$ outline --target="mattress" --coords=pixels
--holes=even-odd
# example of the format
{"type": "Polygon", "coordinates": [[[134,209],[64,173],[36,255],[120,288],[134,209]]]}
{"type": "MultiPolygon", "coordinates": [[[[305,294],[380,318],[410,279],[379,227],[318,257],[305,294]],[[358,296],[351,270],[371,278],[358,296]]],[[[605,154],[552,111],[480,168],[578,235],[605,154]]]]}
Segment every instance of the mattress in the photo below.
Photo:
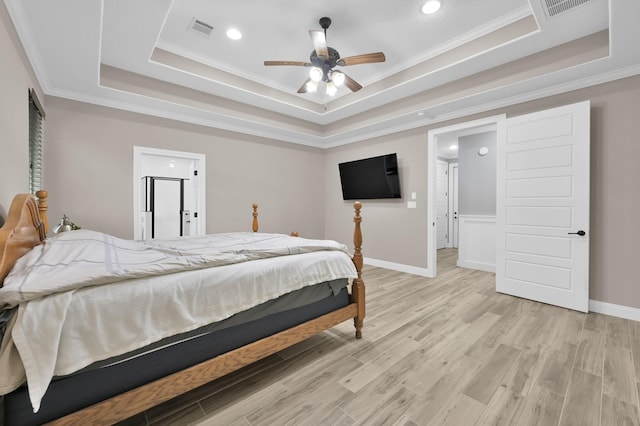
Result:
{"type": "Polygon", "coordinates": [[[210,333],[261,319],[273,314],[286,311],[311,304],[331,296],[337,296],[348,284],[348,279],[337,279],[301,289],[284,295],[276,299],[270,300],[251,309],[236,314],[224,320],[203,326],[195,330],[168,337],[139,349],[101,361],[98,361],[74,374],[80,373],[124,361],[156,350],[210,333]]]}
{"type": "Polygon", "coordinates": [[[118,357],[94,364],[75,374],[56,378],[45,395],[38,413],[34,414],[25,385],[5,396],[5,425],[36,425],[49,421],[196,364],[340,308],[349,304],[349,296],[346,286],[346,278],[301,289],[238,314],[220,322],[178,337],[175,341],[166,340],[161,343],[118,357]]]}

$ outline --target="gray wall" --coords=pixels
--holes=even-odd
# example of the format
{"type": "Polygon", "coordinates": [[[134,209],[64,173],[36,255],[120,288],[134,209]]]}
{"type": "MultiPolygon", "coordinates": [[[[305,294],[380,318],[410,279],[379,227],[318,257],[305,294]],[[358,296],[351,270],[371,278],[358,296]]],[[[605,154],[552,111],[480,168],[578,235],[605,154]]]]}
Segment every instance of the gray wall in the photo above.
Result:
{"type": "Polygon", "coordinates": [[[260,224],[263,231],[288,233],[295,230],[305,237],[320,238],[324,235],[324,213],[323,150],[253,137],[52,97],[48,97],[44,181],[50,193],[50,221],[55,222],[65,213],[77,224],[83,227],[110,233],[125,238],[133,238],[133,145],[206,154],[206,168],[207,233],[251,230],[252,202],[259,203],[260,224]]]}
{"type": "Polygon", "coordinates": [[[324,179],[325,183],[325,229],[327,238],[338,240],[352,247],[351,236],[353,232],[353,224],[349,220],[353,215],[352,201],[343,201],[337,165],[342,162],[397,152],[402,199],[384,200],[363,200],[363,219],[362,226],[364,234],[363,253],[365,257],[414,266],[425,266],[427,251],[426,189],[427,177],[427,151],[426,134],[424,129],[414,130],[327,150],[325,157],[324,179]],[[410,198],[411,192],[416,192],[417,209],[407,209],[407,202],[410,198]]]}
{"type": "Polygon", "coordinates": [[[29,191],[29,184],[28,123],[28,89],[35,88],[40,100],[44,103],[44,97],[20,43],[5,6],[4,2],[0,2],[0,154],[0,223],[8,210],[14,194],[29,191]]]}
{"type": "Polygon", "coordinates": [[[496,179],[497,157],[496,153],[497,133],[493,131],[460,137],[458,141],[459,163],[458,175],[459,179],[458,190],[458,206],[460,215],[496,215],[496,179]],[[487,147],[489,151],[486,155],[480,156],[477,151],[482,147],[487,147]]]}

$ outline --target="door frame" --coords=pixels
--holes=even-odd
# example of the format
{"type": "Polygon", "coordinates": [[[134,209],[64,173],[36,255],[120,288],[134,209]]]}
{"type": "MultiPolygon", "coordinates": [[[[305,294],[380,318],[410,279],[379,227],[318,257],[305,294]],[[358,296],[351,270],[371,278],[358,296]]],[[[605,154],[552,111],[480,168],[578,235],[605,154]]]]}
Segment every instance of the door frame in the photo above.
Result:
{"type": "MultiPolygon", "coordinates": [[[[195,190],[196,200],[196,205],[194,211],[198,212],[198,216],[194,235],[204,235],[206,232],[206,156],[202,154],[137,146],[133,146],[133,231],[134,239],[139,240],[142,238],[142,233],[139,223],[139,213],[138,208],[143,198],[140,182],[142,178],[142,165],[144,156],[148,156],[165,157],[169,159],[183,159],[195,161],[196,167],[198,171],[197,182],[195,190]]],[[[195,219],[192,217],[192,224],[195,219]]]]}
{"type": "Polygon", "coordinates": [[[427,267],[425,271],[425,276],[430,277],[437,277],[437,236],[435,228],[435,210],[436,184],[435,185],[437,162],[437,137],[446,133],[454,132],[458,132],[491,125],[495,125],[497,133],[497,140],[506,137],[505,132],[506,114],[502,114],[434,129],[428,130],[428,141],[427,164],[428,177],[427,190],[427,267]]]}

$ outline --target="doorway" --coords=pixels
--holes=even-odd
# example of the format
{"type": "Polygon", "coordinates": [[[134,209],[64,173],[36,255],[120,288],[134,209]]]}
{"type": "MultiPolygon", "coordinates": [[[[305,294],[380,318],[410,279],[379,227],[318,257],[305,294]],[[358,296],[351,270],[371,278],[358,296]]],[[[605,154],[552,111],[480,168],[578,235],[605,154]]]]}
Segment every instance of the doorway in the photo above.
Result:
{"type": "Polygon", "coordinates": [[[205,235],[206,229],[205,193],[206,172],[205,156],[201,154],[134,146],[134,171],[133,175],[134,211],[134,239],[139,240],[158,238],[173,238],[192,235],[205,235]]]}
{"type": "Polygon", "coordinates": [[[141,206],[140,214],[144,216],[144,227],[141,239],[169,239],[191,235],[191,212],[190,208],[193,203],[189,203],[186,189],[190,187],[190,178],[179,178],[163,176],[151,176],[145,175],[142,179],[144,198],[144,206],[141,206]]]}
{"type": "MultiPolygon", "coordinates": [[[[437,181],[438,159],[447,149],[451,150],[451,146],[457,143],[460,137],[468,136],[497,130],[500,126],[504,126],[505,115],[500,115],[431,130],[428,133],[428,193],[427,220],[430,225],[427,240],[427,276],[432,277],[437,276],[437,263],[438,243],[437,239],[438,233],[436,216],[437,196],[437,181]]],[[[460,229],[458,221],[460,219],[457,208],[450,213],[449,227],[452,241],[460,239],[463,235],[464,230],[460,229]]],[[[484,269],[481,265],[478,269],[484,269]]],[[[451,256],[451,252],[446,255],[451,256]]],[[[480,220],[481,224],[485,221],[480,220]]]]}

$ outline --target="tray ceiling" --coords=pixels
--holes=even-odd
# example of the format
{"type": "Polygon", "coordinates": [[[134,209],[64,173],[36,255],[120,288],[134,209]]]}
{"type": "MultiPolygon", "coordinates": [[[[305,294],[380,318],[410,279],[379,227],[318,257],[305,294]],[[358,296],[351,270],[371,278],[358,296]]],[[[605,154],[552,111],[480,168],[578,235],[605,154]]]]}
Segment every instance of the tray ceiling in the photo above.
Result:
{"type": "Polygon", "coordinates": [[[132,0],[60,0],[44,2],[35,0],[5,0],[16,30],[46,94],[316,147],[331,147],[462,116],[640,73],[640,54],[632,41],[640,39],[640,31],[632,17],[640,16],[640,3],[623,0],[467,0],[442,0],[443,8],[434,15],[421,14],[422,0],[291,1],[132,0]],[[340,68],[365,87],[354,93],[342,87],[333,98],[322,93],[296,94],[309,73],[306,67],[264,67],[264,60],[308,61],[313,47],[308,31],[320,28],[318,20],[325,15],[333,20],[327,32],[328,45],[338,50],[342,57],[381,51],[386,54],[386,62],[340,68]],[[225,35],[228,28],[237,28],[242,34],[241,40],[231,40],[225,35]]]}

